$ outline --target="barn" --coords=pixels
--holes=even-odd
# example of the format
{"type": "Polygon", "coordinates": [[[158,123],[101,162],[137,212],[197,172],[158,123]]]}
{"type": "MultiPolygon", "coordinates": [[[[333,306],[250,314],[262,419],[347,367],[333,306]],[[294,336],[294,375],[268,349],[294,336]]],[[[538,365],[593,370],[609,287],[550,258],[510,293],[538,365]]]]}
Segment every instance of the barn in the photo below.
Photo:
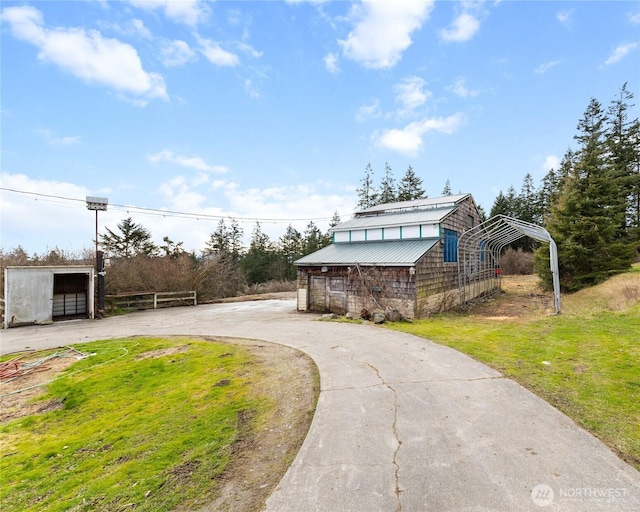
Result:
{"type": "Polygon", "coordinates": [[[5,309],[4,328],[33,324],[46,324],[58,319],[85,318],[94,318],[94,268],[89,266],[69,265],[71,266],[10,266],[5,268],[4,285],[5,309]]]}
{"type": "MultiPolygon", "coordinates": [[[[358,211],[353,218],[332,228],[332,244],[297,260],[297,307],[298,311],[332,312],[338,314],[351,313],[358,317],[363,310],[397,311],[406,318],[424,317],[434,312],[445,310],[457,304],[459,284],[458,273],[458,240],[461,235],[481,223],[481,215],[471,193],[383,204],[358,211]]],[[[497,285],[496,279],[487,279],[486,285],[481,291],[485,293],[497,285]]]]}

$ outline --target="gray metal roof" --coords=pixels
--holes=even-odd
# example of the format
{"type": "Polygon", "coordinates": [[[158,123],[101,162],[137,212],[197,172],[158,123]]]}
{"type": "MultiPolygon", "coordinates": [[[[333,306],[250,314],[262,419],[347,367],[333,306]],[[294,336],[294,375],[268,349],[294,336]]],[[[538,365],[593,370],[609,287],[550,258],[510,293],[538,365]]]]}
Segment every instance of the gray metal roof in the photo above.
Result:
{"type": "Polygon", "coordinates": [[[369,215],[361,217],[356,217],[337,225],[330,230],[334,232],[341,231],[345,231],[357,229],[364,229],[395,226],[401,226],[439,223],[456,208],[455,204],[447,207],[416,210],[396,213],[382,213],[379,215],[369,215]]]}
{"type": "Polygon", "coordinates": [[[352,265],[357,263],[364,266],[412,266],[439,241],[436,237],[429,239],[394,241],[343,243],[332,244],[300,259],[294,263],[299,266],[352,265]]]}
{"type": "Polygon", "coordinates": [[[356,215],[375,213],[380,213],[389,212],[395,210],[401,210],[423,208],[437,208],[449,206],[452,206],[471,195],[467,193],[455,195],[421,199],[409,201],[386,203],[370,207],[357,212],[356,215]]]}

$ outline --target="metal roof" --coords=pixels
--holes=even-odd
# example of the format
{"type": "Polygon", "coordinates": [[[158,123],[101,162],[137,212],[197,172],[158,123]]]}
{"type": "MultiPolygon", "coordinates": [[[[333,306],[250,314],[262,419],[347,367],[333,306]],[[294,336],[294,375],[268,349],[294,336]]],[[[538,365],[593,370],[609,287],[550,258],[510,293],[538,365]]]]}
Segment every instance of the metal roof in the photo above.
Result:
{"type": "Polygon", "coordinates": [[[332,232],[385,227],[394,226],[401,226],[439,223],[457,207],[453,204],[452,206],[441,208],[434,208],[394,213],[382,213],[378,215],[371,215],[360,217],[356,217],[335,226],[331,229],[332,232]]]}
{"type": "Polygon", "coordinates": [[[436,238],[429,239],[396,241],[345,243],[332,244],[300,259],[294,263],[299,266],[348,265],[359,264],[365,266],[412,266],[440,240],[436,238]]]}
{"type": "Polygon", "coordinates": [[[356,212],[356,216],[365,215],[372,213],[383,213],[395,210],[402,210],[424,208],[437,208],[449,206],[449,207],[454,206],[464,199],[471,195],[467,192],[466,194],[462,194],[447,196],[420,199],[409,201],[405,201],[379,204],[356,212]]]}

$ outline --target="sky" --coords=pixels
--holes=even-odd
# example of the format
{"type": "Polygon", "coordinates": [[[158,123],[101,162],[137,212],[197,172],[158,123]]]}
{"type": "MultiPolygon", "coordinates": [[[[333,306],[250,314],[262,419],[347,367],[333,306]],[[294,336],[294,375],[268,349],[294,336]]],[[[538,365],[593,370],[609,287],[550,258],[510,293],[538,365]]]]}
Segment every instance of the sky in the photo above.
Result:
{"type": "Polygon", "coordinates": [[[274,242],[291,226],[302,232],[311,220],[324,231],[335,211],[345,221],[353,215],[365,167],[371,163],[378,184],[388,162],[397,181],[411,165],[430,197],[440,196],[448,179],[453,192],[470,193],[488,213],[499,190],[519,189],[527,172],[537,184],[574,144],[575,127],[593,97],[607,107],[625,82],[638,101],[640,89],[640,3],[636,1],[431,1],[407,0],[313,1],[257,1],[156,0],[4,1],[0,4],[0,246],[6,252],[19,245],[30,254],[43,254],[55,248],[74,253],[94,246],[95,213],[86,209],[85,196],[108,197],[109,208],[97,216],[100,235],[128,217],[147,228],[159,245],[165,236],[198,254],[221,219],[236,219],[249,239],[257,221],[274,242]]]}

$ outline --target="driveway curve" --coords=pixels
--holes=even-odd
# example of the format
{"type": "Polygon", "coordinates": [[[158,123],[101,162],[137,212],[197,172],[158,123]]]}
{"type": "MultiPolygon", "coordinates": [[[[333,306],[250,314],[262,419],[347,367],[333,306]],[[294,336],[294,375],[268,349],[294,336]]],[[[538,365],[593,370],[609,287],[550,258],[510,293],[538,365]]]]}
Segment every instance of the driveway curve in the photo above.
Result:
{"type": "Polygon", "coordinates": [[[550,405],[496,371],[460,353],[417,337],[372,326],[318,321],[318,315],[296,313],[293,300],[273,300],[148,311],[96,321],[74,321],[2,330],[0,348],[2,354],[27,348],[37,349],[130,335],[159,335],[180,334],[253,338],[295,347],[311,356],[320,370],[321,390],[313,422],[298,455],[267,501],[266,511],[406,511],[640,511],[640,473],[622,461],[602,443],[550,405]]]}

